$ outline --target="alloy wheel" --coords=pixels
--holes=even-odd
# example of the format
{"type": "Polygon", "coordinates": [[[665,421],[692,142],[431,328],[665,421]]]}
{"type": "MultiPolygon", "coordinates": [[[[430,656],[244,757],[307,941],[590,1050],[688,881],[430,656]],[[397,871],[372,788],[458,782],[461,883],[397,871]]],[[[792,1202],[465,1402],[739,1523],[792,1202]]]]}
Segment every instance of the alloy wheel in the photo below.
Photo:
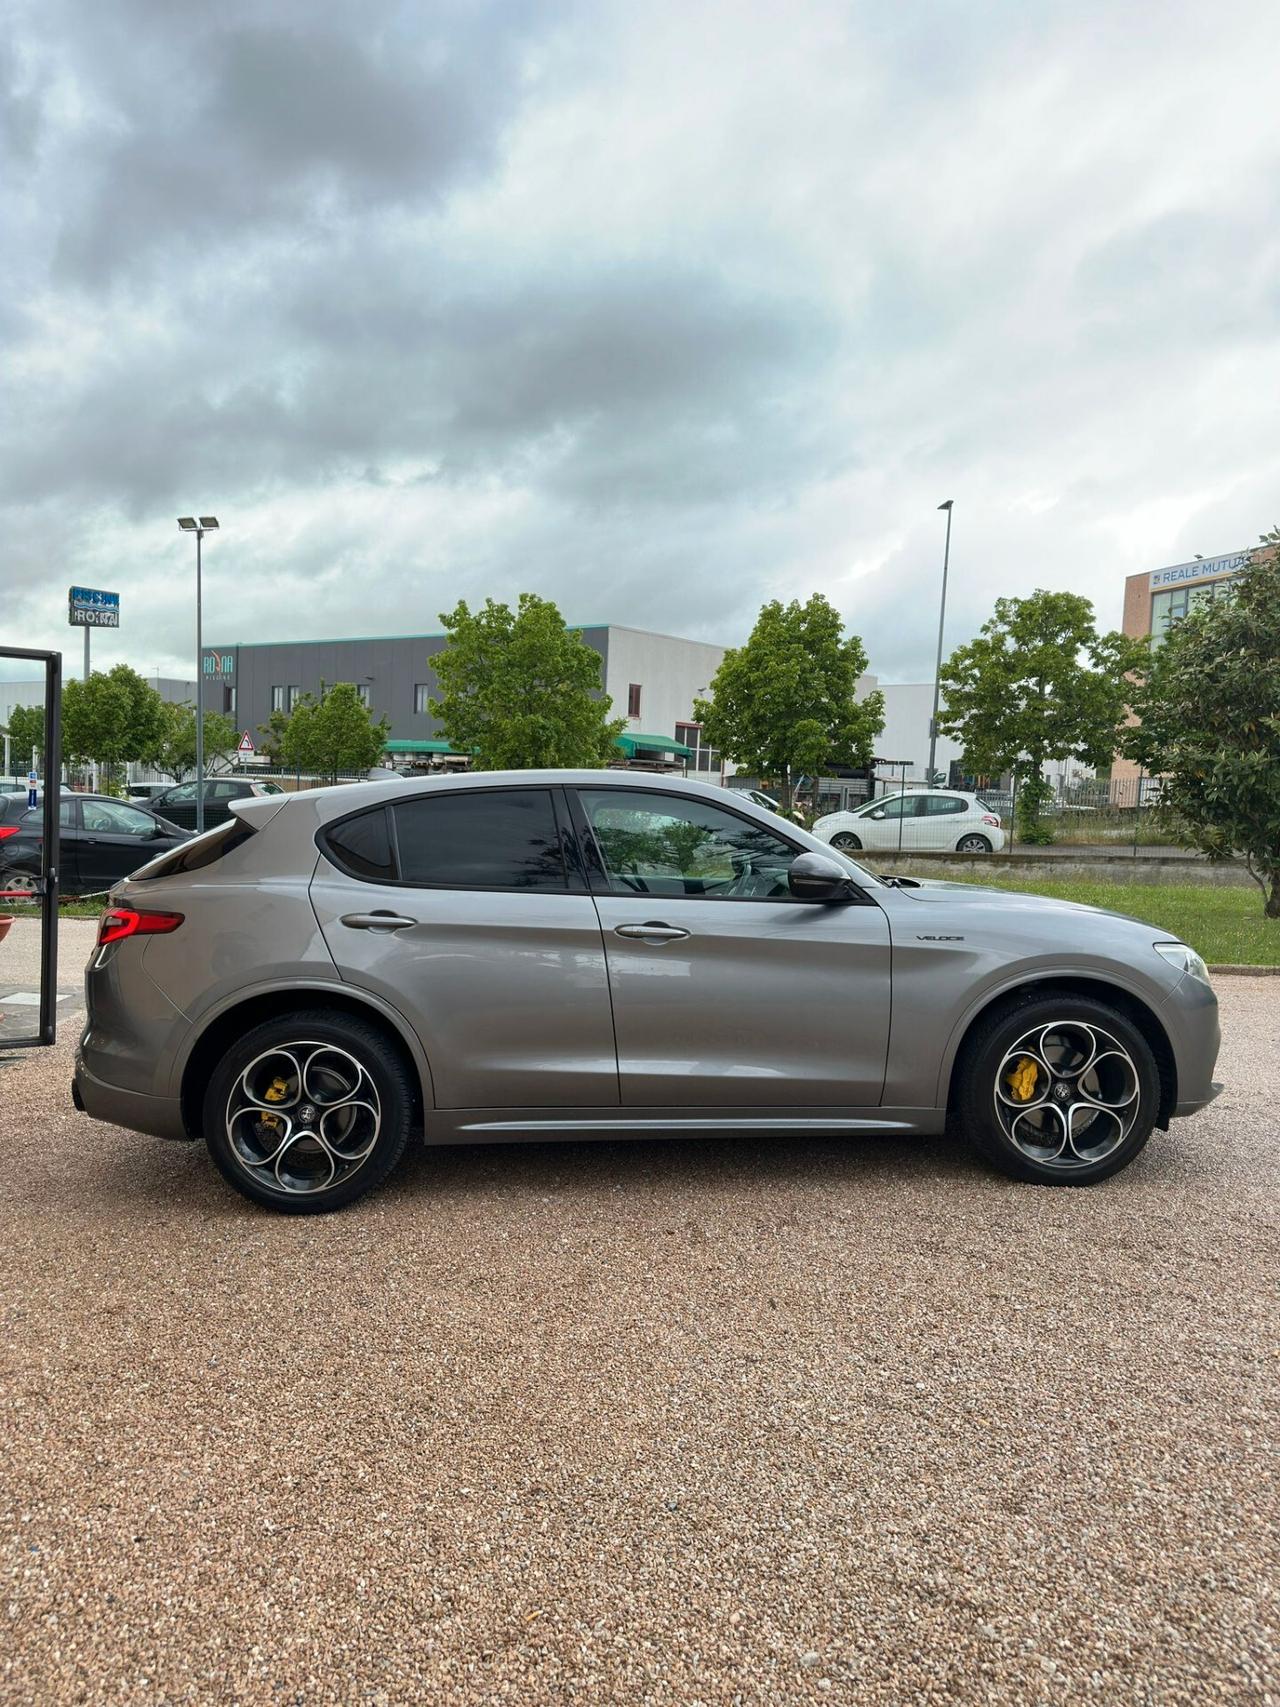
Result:
{"type": "Polygon", "coordinates": [[[839,851],[861,851],[862,844],[857,836],[849,832],[841,832],[832,837],[831,845],[839,851]]]}
{"type": "Polygon", "coordinates": [[[318,1194],[353,1177],[373,1153],[381,1127],[381,1106],[376,1086],[360,1060],[343,1048],[313,1040],[301,1040],[274,1046],[255,1057],[236,1078],[226,1104],[225,1129],[231,1154],[252,1180],[269,1189],[299,1195],[318,1194]]]}
{"type": "Polygon", "coordinates": [[[1045,1167],[1065,1171],[1091,1167],[1114,1154],[1127,1139],[1139,1116],[1141,1079],[1129,1051],[1111,1033],[1094,1024],[1074,1019],[1040,1024],[1023,1034],[1004,1056],[995,1075],[993,1094],[997,1117],[1009,1140],[1024,1157],[1045,1167]]]}
{"type": "Polygon", "coordinates": [[[991,844],[986,838],[979,835],[970,835],[961,838],[957,845],[957,853],[991,853],[991,844]]]}
{"type": "Polygon", "coordinates": [[[0,891],[7,892],[10,898],[19,898],[36,899],[38,892],[36,878],[28,872],[16,869],[0,871],[0,891]]]}

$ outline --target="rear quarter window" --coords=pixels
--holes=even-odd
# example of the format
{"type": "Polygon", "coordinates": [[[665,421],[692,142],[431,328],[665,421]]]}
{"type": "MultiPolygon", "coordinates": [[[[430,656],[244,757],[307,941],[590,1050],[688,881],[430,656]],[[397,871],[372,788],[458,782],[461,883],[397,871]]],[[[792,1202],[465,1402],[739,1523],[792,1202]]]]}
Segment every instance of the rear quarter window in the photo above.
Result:
{"type": "Polygon", "coordinates": [[[344,873],[361,879],[379,881],[395,881],[397,872],[387,807],[379,807],[341,821],[323,831],[319,839],[326,856],[344,873]]]}

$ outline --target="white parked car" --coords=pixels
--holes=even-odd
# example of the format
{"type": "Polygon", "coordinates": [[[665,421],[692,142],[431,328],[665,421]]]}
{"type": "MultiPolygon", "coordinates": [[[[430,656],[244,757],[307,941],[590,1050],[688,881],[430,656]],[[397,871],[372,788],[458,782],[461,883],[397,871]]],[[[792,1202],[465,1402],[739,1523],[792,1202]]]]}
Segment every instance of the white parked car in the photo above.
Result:
{"type": "Polygon", "coordinates": [[[974,854],[1000,851],[1006,840],[999,817],[974,794],[942,789],[920,790],[876,798],[853,810],[829,814],[814,823],[813,834],[841,851],[951,851],[974,854]]]}

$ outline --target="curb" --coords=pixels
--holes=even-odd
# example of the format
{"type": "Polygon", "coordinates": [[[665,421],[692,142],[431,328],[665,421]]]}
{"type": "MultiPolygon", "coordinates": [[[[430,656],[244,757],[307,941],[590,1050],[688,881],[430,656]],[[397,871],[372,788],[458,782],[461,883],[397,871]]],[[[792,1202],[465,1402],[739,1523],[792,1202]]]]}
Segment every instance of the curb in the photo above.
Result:
{"type": "Polygon", "coordinates": [[[1280,976],[1280,966],[1272,965],[1221,964],[1215,965],[1210,964],[1207,969],[1213,976],[1280,976]]]}

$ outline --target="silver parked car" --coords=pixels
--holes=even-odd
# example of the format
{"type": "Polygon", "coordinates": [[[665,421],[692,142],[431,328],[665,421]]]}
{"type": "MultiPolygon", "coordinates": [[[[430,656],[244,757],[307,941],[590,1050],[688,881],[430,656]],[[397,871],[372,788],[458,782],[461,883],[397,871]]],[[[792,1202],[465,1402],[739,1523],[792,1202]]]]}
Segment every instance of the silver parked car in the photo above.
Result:
{"type": "Polygon", "coordinates": [[[773,813],[709,785],[613,771],[542,771],[387,781],[234,802],[231,821],[150,864],[114,888],[87,975],[88,1014],[75,1069],[75,1101],[93,1116],[170,1138],[204,1138],[219,1169],[246,1196],[285,1211],[319,1211],[347,1203],[386,1178],[419,1127],[430,1144],[626,1134],[851,1134],[878,1129],[935,1135],[951,1124],[1008,1175],[1053,1185],[1099,1181],[1132,1161],[1155,1126],[1203,1107],[1216,1093],[1217,1003],[1198,955],[1150,926],[1088,907],[959,885],[881,880],[773,813]]]}

